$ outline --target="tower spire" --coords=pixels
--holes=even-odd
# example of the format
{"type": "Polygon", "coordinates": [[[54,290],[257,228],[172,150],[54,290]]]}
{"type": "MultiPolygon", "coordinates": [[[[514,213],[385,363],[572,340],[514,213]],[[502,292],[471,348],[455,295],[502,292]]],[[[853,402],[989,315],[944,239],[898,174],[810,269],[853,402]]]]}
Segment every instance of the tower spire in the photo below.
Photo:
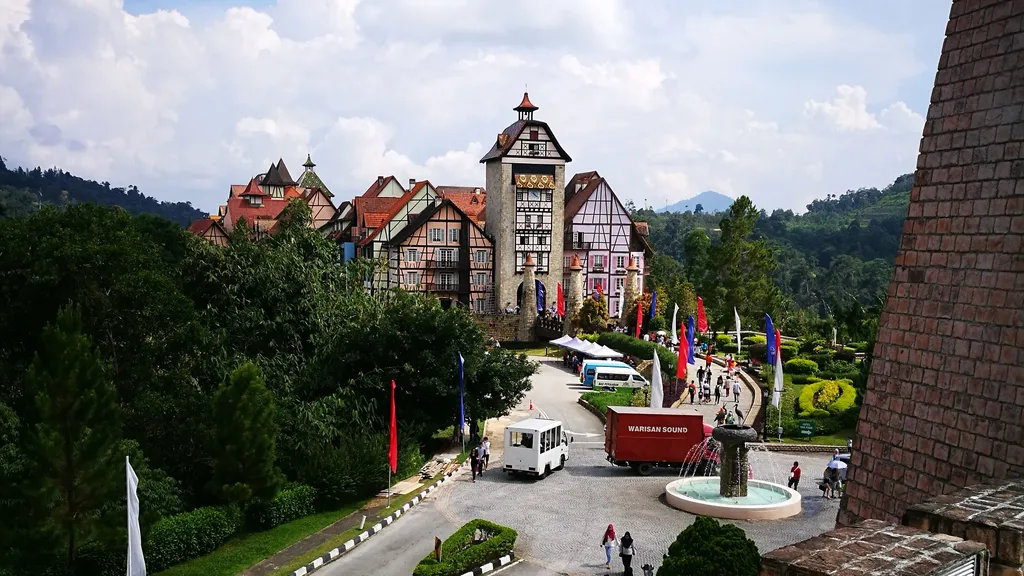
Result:
{"type": "Polygon", "coordinates": [[[533,120],[533,112],[539,109],[529,100],[528,92],[524,92],[523,98],[520,104],[515,108],[513,110],[519,113],[519,120],[533,120]]]}
{"type": "Polygon", "coordinates": [[[307,158],[304,164],[302,165],[308,170],[306,171],[310,170],[316,166],[315,164],[311,159],[311,154],[307,153],[307,158]]]}

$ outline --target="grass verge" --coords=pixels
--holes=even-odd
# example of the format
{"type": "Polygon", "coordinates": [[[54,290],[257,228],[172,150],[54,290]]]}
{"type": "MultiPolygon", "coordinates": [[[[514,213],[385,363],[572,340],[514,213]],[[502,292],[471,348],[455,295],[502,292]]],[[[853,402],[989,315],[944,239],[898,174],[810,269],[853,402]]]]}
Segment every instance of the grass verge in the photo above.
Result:
{"type": "Polygon", "coordinates": [[[353,503],[338,510],[313,514],[276,527],[266,531],[242,534],[231,539],[211,554],[174,566],[158,573],[158,576],[232,576],[243,571],[307,536],[317,532],[361,508],[367,501],[363,500],[353,503]]]}
{"type": "Polygon", "coordinates": [[[604,392],[596,391],[583,393],[581,397],[604,414],[609,406],[629,406],[633,397],[634,389],[627,387],[620,387],[614,392],[604,392]]]}
{"type": "MultiPolygon", "coordinates": [[[[376,519],[372,524],[368,518],[367,526],[362,529],[354,528],[333,537],[318,547],[287,563],[273,573],[272,576],[286,576],[295,570],[311,562],[331,550],[339,547],[347,541],[353,538],[370,526],[376,523],[376,519]]],[[[441,477],[441,473],[423,483],[419,488],[407,494],[392,498],[392,505],[379,511],[378,517],[385,517],[406,504],[441,477]]],[[[468,454],[461,454],[458,458],[458,462],[463,462],[468,454]]]]}

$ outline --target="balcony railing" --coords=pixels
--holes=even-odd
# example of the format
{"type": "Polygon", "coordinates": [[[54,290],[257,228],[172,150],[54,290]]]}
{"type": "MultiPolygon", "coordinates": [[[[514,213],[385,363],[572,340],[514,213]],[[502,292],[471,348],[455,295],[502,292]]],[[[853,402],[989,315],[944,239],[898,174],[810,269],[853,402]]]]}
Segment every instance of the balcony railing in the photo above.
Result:
{"type": "Polygon", "coordinates": [[[592,265],[592,271],[599,272],[603,272],[605,269],[605,265],[596,263],[592,265]]]}
{"type": "Polygon", "coordinates": [[[573,241],[571,244],[573,250],[591,250],[592,242],[583,242],[573,241]]]}
{"type": "Polygon", "coordinates": [[[458,259],[453,258],[451,259],[434,259],[428,260],[428,267],[439,269],[455,269],[458,265],[458,259]]]}
{"type": "Polygon", "coordinates": [[[459,290],[459,281],[438,281],[436,282],[427,283],[427,290],[434,292],[455,292],[459,290]]]}

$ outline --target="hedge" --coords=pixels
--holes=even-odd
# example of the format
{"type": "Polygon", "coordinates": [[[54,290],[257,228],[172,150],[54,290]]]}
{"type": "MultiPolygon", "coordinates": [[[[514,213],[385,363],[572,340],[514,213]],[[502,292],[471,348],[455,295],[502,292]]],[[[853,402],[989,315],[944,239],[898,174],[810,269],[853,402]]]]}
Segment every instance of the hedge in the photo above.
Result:
{"type": "Polygon", "coordinates": [[[813,375],[793,374],[795,375],[791,375],[791,382],[795,385],[811,384],[823,380],[820,377],[813,375]]]}
{"type": "Polygon", "coordinates": [[[800,411],[799,417],[803,418],[810,417],[819,417],[838,416],[854,407],[857,393],[855,389],[848,380],[825,380],[804,387],[798,400],[800,411]],[[817,403],[815,399],[816,394],[818,398],[817,403]]]}
{"type": "Polygon", "coordinates": [[[608,406],[630,406],[635,393],[634,389],[630,387],[622,387],[613,392],[596,391],[584,392],[581,396],[582,399],[590,404],[602,414],[606,414],[608,406]]]}
{"type": "Polygon", "coordinates": [[[516,542],[517,531],[482,519],[474,519],[464,525],[442,543],[442,558],[439,564],[435,559],[432,551],[414,569],[413,576],[460,576],[490,562],[512,553],[516,542]],[[487,538],[483,542],[474,543],[473,540],[478,529],[486,534],[487,538]]]}
{"type": "Polygon", "coordinates": [[[302,517],[315,513],[315,507],[316,489],[306,485],[298,484],[280,491],[274,499],[269,501],[256,501],[246,511],[247,521],[250,528],[260,531],[269,529],[302,517]]]}
{"type": "Polygon", "coordinates": [[[745,346],[749,346],[757,344],[767,344],[767,340],[765,336],[756,335],[754,336],[743,337],[741,342],[745,346]]]}
{"type": "Polygon", "coordinates": [[[715,352],[727,354],[738,354],[739,350],[736,344],[729,343],[717,346],[716,345],[715,352]]]}
{"type": "Polygon", "coordinates": [[[716,350],[720,349],[723,347],[728,346],[733,344],[733,341],[730,335],[726,334],[719,334],[715,337],[715,341],[714,345],[716,350]]]}
{"type": "Polygon", "coordinates": [[[656,349],[658,354],[663,374],[675,374],[677,359],[677,355],[665,347],[624,334],[612,332],[607,332],[599,335],[597,343],[613,349],[621,353],[636,357],[642,360],[652,359],[656,349]]]}
{"type": "Polygon", "coordinates": [[[818,371],[818,364],[812,360],[801,358],[796,358],[785,362],[784,369],[786,373],[812,375],[818,371]]]}
{"type": "MultiPolygon", "coordinates": [[[[767,344],[753,344],[749,346],[744,345],[742,350],[747,350],[749,357],[758,359],[762,364],[767,362],[767,344]]],[[[798,354],[798,350],[796,346],[785,342],[781,347],[783,362],[794,359],[798,354]]]]}
{"type": "Polygon", "coordinates": [[[183,562],[211,553],[223,544],[242,527],[244,517],[240,510],[232,505],[221,507],[205,507],[163,518],[154,524],[147,538],[145,554],[148,571],[154,573],[183,562]]]}

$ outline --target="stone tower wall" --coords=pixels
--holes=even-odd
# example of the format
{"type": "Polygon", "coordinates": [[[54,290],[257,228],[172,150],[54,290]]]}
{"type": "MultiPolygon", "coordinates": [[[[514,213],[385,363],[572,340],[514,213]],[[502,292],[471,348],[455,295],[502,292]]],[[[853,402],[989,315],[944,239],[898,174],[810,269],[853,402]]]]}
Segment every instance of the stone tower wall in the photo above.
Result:
{"type": "Polygon", "coordinates": [[[1024,3],[1007,0],[954,0],[921,142],[909,209],[875,349],[873,363],[855,440],[848,492],[838,516],[840,525],[869,517],[898,523],[908,506],[986,479],[1024,476],[1024,247],[1024,3]]]}

